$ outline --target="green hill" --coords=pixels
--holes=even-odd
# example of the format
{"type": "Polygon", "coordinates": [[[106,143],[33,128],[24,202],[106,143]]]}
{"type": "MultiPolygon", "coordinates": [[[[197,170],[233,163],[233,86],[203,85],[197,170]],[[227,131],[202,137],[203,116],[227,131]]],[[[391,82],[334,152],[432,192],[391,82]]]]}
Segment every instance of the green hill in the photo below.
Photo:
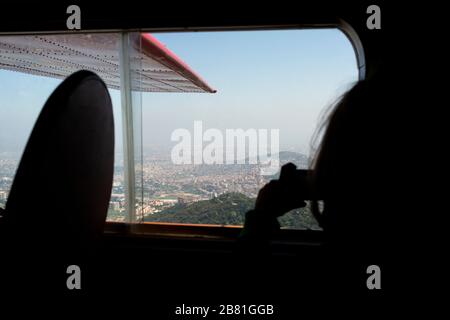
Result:
{"type": "MultiPolygon", "coordinates": [[[[144,220],[148,222],[168,222],[183,223],[206,224],[235,225],[243,225],[246,211],[253,209],[255,200],[239,193],[227,193],[218,196],[217,198],[195,202],[188,204],[179,204],[147,217],[144,220]]],[[[318,229],[317,223],[310,213],[309,208],[303,208],[294,210],[279,218],[280,223],[282,227],[286,227],[300,229],[318,229]]]]}
{"type": "Polygon", "coordinates": [[[228,194],[223,194],[214,199],[195,202],[188,204],[177,204],[174,206],[149,216],[145,218],[145,221],[162,222],[192,223],[207,224],[241,225],[244,221],[245,213],[253,208],[254,200],[249,198],[242,194],[236,193],[226,193],[228,194]]]}

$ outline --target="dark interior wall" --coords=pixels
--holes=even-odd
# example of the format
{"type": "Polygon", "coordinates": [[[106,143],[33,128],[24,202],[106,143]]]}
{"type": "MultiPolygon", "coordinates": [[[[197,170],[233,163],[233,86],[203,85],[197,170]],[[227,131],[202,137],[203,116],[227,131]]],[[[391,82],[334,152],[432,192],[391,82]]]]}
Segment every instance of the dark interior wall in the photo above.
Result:
{"type": "Polygon", "coordinates": [[[205,3],[189,2],[185,4],[163,4],[156,2],[142,2],[134,1],[101,3],[84,1],[58,2],[47,4],[40,2],[27,3],[19,2],[2,3],[0,13],[0,33],[55,32],[66,32],[67,6],[71,4],[78,4],[81,9],[82,31],[105,30],[134,30],[138,29],[181,30],[192,30],[246,27],[259,27],[263,26],[271,28],[280,26],[319,27],[334,25],[341,19],[351,25],[361,39],[365,51],[367,71],[369,75],[384,60],[383,43],[386,39],[386,31],[389,27],[389,12],[379,0],[377,4],[382,8],[382,30],[368,30],[366,26],[367,14],[365,9],[374,2],[363,0],[358,3],[341,1],[337,2],[316,1],[312,3],[305,1],[279,2],[267,4],[262,2],[251,5],[234,4],[230,2],[211,2],[205,3]]]}
{"type": "MultiPolygon", "coordinates": [[[[318,0],[314,5],[301,1],[291,1],[291,5],[278,1],[264,4],[261,0],[258,5],[244,7],[226,2],[211,1],[207,4],[195,4],[193,0],[184,6],[173,2],[163,5],[154,1],[140,2],[127,0],[118,2],[112,1],[105,4],[82,1],[72,1],[80,5],[82,12],[82,31],[94,31],[152,29],[196,30],[241,27],[277,27],[281,26],[320,27],[335,25],[341,19],[347,22],[356,31],[362,42],[365,52],[367,72],[369,74],[385,61],[385,51],[392,20],[389,13],[389,9],[377,1],[382,9],[382,30],[368,30],[366,26],[367,15],[366,10],[372,1],[361,1],[359,4],[337,1],[332,4],[318,0]]],[[[214,295],[207,289],[214,290],[214,282],[209,279],[216,279],[220,276],[221,283],[227,284],[228,279],[239,279],[242,275],[242,262],[233,260],[229,261],[228,256],[219,252],[227,251],[229,247],[218,247],[217,243],[210,242],[205,244],[206,250],[198,250],[198,246],[189,241],[173,243],[159,241],[163,243],[142,239],[125,241],[111,237],[107,241],[110,251],[106,251],[104,262],[87,270],[87,277],[93,278],[87,284],[99,287],[112,288],[114,293],[121,287],[131,286],[127,281],[138,269],[145,275],[158,274],[157,280],[151,276],[140,278],[139,287],[163,289],[163,299],[165,291],[172,298],[175,286],[182,289],[193,287],[207,295],[214,295]],[[209,286],[199,286],[195,279],[204,279],[209,286]],[[219,261],[215,264],[209,265],[204,261],[219,261]],[[185,272],[181,273],[177,266],[183,266],[185,272]],[[195,257],[188,249],[196,250],[195,257]],[[142,254],[143,248],[152,250],[142,254]],[[177,257],[174,264],[170,258],[177,257]],[[208,251],[203,255],[198,253],[208,251]],[[205,264],[210,268],[205,270],[205,264]],[[125,275],[121,279],[118,275],[125,275]],[[184,281],[179,283],[180,278],[184,281]]],[[[45,5],[41,2],[26,3],[15,0],[0,4],[0,32],[5,34],[37,32],[66,32],[66,7],[72,3],[57,2],[45,5]]],[[[312,250],[308,247],[301,249],[302,259],[295,263],[290,259],[279,258],[277,277],[281,277],[274,293],[277,295],[284,290],[283,284],[289,283],[291,288],[303,288],[303,292],[308,292],[306,283],[313,282],[310,287],[316,286],[317,277],[310,276],[314,273],[320,275],[338,271],[328,270],[324,267],[315,270],[316,266],[328,266],[318,261],[316,250],[312,250]]],[[[256,273],[254,283],[260,282],[259,274],[256,273]]],[[[218,291],[227,292],[226,288],[218,287],[218,291]]],[[[242,296],[247,293],[241,286],[242,296]]],[[[66,275],[63,271],[61,278],[65,280],[66,275]]],[[[184,291],[178,294],[184,299],[184,291]]],[[[322,293],[313,297],[323,297],[322,293]]],[[[265,294],[266,290],[261,290],[261,294],[265,294]]]]}

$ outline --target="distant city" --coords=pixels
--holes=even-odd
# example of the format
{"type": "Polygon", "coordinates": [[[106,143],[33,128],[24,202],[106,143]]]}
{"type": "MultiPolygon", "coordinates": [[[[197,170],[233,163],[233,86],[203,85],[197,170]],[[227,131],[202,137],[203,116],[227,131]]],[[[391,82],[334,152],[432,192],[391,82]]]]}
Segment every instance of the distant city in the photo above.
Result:
{"type": "MultiPolygon", "coordinates": [[[[209,165],[176,165],[172,163],[169,153],[165,149],[160,150],[153,148],[150,154],[143,157],[142,169],[140,163],[136,167],[136,220],[141,221],[164,221],[164,212],[173,212],[173,208],[185,208],[190,204],[216,198],[226,194],[243,195],[237,201],[244,199],[246,206],[252,206],[260,188],[276,176],[261,176],[259,164],[209,165]]],[[[125,191],[123,166],[117,163],[122,161],[116,161],[112,191],[107,221],[123,222],[126,218],[125,207],[125,191]]],[[[3,153],[0,157],[0,206],[5,206],[8,195],[18,163],[18,157],[3,153]]],[[[279,153],[280,165],[289,162],[293,162],[300,168],[307,168],[308,160],[306,156],[300,153],[288,151],[284,151],[279,153]]],[[[208,223],[220,223],[213,218],[208,218],[208,223]]],[[[183,217],[182,221],[190,221],[188,217],[183,217]]],[[[227,197],[228,201],[232,201],[233,197],[227,197]]]]}
{"type": "MultiPolygon", "coordinates": [[[[151,156],[144,156],[142,170],[138,166],[136,180],[142,182],[142,188],[136,188],[137,220],[148,220],[147,217],[160,212],[177,204],[187,204],[200,201],[213,199],[223,194],[232,193],[242,194],[249,198],[256,198],[259,189],[273,177],[260,175],[260,165],[256,164],[212,165],[174,165],[171,161],[170,157],[165,150],[158,151],[153,149],[151,156]]],[[[113,188],[108,216],[109,221],[125,221],[123,166],[116,166],[114,176],[113,188]]],[[[294,162],[300,168],[306,168],[308,163],[306,155],[294,152],[286,151],[280,153],[280,163],[294,162]]]]}
{"type": "Polygon", "coordinates": [[[6,202],[16,169],[18,164],[18,160],[11,154],[4,153],[0,153],[0,207],[5,207],[6,202]]]}

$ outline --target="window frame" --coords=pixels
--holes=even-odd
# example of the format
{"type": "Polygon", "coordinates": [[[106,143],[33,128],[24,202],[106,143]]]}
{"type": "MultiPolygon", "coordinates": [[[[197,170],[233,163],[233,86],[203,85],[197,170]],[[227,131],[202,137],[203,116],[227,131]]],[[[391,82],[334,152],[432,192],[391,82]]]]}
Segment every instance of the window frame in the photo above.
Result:
{"type": "MultiPolygon", "coordinates": [[[[122,120],[123,132],[125,197],[126,201],[126,217],[125,222],[119,222],[105,221],[105,234],[115,234],[158,237],[167,238],[193,238],[205,240],[217,239],[224,240],[235,240],[243,226],[227,226],[219,225],[149,222],[134,222],[137,213],[130,208],[136,208],[134,204],[135,185],[134,150],[134,140],[133,136],[134,126],[132,119],[132,102],[130,98],[130,72],[121,67],[121,72],[128,78],[123,81],[125,87],[121,88],[122,106],[122,120]]],[[[120,59],[122,66],[126,66],[125,62],[129,59],[129,55],[126,35],[136,32],[166,33],[179,32],[189,33],[194,32],[249,31],[321,29],[338,29],[345,35],[350,42],[355,52],[359,80],[365,79],[366,73],[365,53],[360,37],[351,25],[342,19],[337,19],[335,23],[317,24],[312,24],[249,26],[201,28],[145,28],[138,30],[87,30],[80,33],[118,33],[120,38],[120,59]]],[[[284,242],[320,240],[323,231],[291,229],[281,229],[277,236],[280,241],[284,242]]],[[[4,36],[43,34],[70,34],[70,31],[55,32],[1,32],[0,36],[4,36]]]]}
{"type": "MultiPolygon", "coordinates": [[[[117,222],[107,222],[105,232],[110,233],[123,233],[144,236],[151,236],[169,238],[194,238],[206,240],[211,239],[236,239],[243,226],[229,226],[206,224],[197,224],[150,222],[134,222],[132,218],[137,216],[134,212],[131,216],[127,211],[127,216],[121,227],[117,226],[117,222]]],[[[168,30],[160,29],[144,29],[140,32],[162,33],[183,32],[189,33],[196,32],[247,31],[290,30],[315,29],[338,29],[345,35],[350,42],[354,50],[357,64],[358,74],[358,80],[365,80],[366,72],[365,55],[361,40],[355,30],[348,23],[339,18],[336,23],[332,24],[309,25],[295,26],[290,25],[247,27],[225,28],[195,28],[173,29],[168,30]]],[[[284,242],[290,242],[306,238],[317,240],[321,238],[322,231],[294,229],[280,229],[275,238],[284,242]]],[[[133,128],[124,128],[124,132],[133,132],[133,128]]],[[[126,155],[130,160],[134,158],[134,153],[126,155]]],[[[131,172],[127,172],[128,176],[136,174],[134,170],[131,172]]],[[[128,165],[125,170],[130,169],[128,165]]],[[[125,195],[126,199],[130,197],[125,195]]],[[[133,189],[135,185],[133,182],[133,189]]]]}

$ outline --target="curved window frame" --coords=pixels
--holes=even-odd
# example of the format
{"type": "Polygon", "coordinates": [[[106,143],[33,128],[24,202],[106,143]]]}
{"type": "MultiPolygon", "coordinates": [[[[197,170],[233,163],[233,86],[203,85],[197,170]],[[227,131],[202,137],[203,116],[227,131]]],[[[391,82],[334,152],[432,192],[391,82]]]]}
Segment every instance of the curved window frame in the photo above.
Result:
{"type": "MultiPolygon", "coordinates": [[[[206,224],[193,224],[179,223],[141,222],[133,223],[133,219],[136,215],[134,212],[132,216],[128,215],[127,223],[122,223],[108,222],[105,233],[120,233],[150,236],[161,238],[172,238],[176,237],[201,239],[210,240],[226,240],[235,239],[240,233],[242,226],[229,226],[206,224]]],[[[292,30],[313,29],[338,29],[345,35],[350,42],[354,50],[357,64],[358,76],[358,80],[364,80],[366,76],[366,66],[364,49],[361,40],[354,28],[349,23],[339,18],[336,23],[332,24],[292,25],[269,26],[225,28],[195,28],[173,29],[168,30],[162,29],[144,29],[140,32],[150,32],[154,34],[173,32],[198,32],[245,31],[292,30]]],[[[317,242],[321,237],[322,231],[291,229],[283,229],[276,235],[276,239],[285,242],[296,242],[300,241],[303,243],[312,241],[317,242]]],[[[134,154],[128,154],[129,159],[134,159],[134,154]]],[[[124,127],[124,131],[133,131],[132,129],[124,127]]],[[[142,126],[142,122],[138,125],[142,126]]]]}
{"type": "MultiPolygon", "coordinates": [[[[135,212],[130,212],[135,206],[133,201],[125,205],[128,209],[126,213],[127,216],[124,223],[112,222],[106,222],[105,234],[114,233],[144,235],[160,237],[183,237],[209,239],[235,239],[242,227],[238,226],[204,225],[191,224],[161,223],[148,222],[142,223],[134,223],[135,212]]],[[[355,52],[359,81],[366,78],[366,65],[364,49],[360,38],[354,28],[344,20],[338,19],[336,23],[318,24],[309,24],[241,27],[187,28],[154,29],[148,28],[137,30],[141,32],[161,33],[172,32],[191,32],[214,31],[242,31],[291,30],[335,28],[343,32],[350,42],[355,52]]],[[[124,165],[125,176],[127,181],[125,199],[133,199],[135,192],[135,172],[133,163],[135,158],[133,130],[134,126],[132,112],[132,103],[129,96],[130,92],[122,92],[122,96],[127,96],[128,103],[122,107],[122,113],[128,116],[122,119],[124,144],[129,144],[130,148],[124,148],[124,165]]],[[[304,239],[317,239],[317,234],[323,233],[320,231],[284,229],[279,232],[280,238],[289,241],[304,239]]],[[[121,34],[121,56],[126,58],[129,54],[126,42],[126,35],[138,31],[112,30],[88,30],[84,33],[95,33],[99,32],[116,33],[121,34]]],[[[63,34],[72,32],[40,32],[0,33],[0,36],[5,35],[11,36],[18,35],[49,34],[63,34]]]]}

